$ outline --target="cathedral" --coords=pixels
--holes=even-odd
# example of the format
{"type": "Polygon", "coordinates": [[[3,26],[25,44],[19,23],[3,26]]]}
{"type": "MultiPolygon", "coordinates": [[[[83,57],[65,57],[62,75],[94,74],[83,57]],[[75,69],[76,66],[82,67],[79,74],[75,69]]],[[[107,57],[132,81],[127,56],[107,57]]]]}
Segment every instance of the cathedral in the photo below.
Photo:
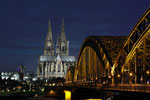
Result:
{"type": "Polygon", "coordinates": [[[59,78],[65,78],[66,74],[67,74],[67,70],[69,67],[70,66],[74,66],[76,61],[75,58],[75,56],[69,56],[69,41],[67,41],[65,33],[64,24],[64,19],[62,19],[61,32],[61,34],[57,36],[56,46],[54,46],[54,42],[52,37],[52,33],[50,19],[49,22],[48,27],[48,31],[45,42],[44,49],[44,54],[40,56],[39,57],[38,62],[37,73],[37,77],[41,79],[48,79],[61,77],[59,78]]]}

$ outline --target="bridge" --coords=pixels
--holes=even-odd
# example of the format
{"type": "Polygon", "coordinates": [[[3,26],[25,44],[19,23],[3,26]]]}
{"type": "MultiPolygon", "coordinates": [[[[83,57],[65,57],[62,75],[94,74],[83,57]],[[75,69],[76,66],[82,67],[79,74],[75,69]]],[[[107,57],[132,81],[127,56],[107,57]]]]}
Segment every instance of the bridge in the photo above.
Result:
{"type": "Polygon", "coordinates": [[[150,93],[150,9],[149,7],[141,17],[129,34],[128,36],[90,36],[85,39],[80,50],[76,66],[72,67],[69,68],[66,77],[66,85],[75,86],[81,86],[94,88],[99,89],[103,88],[104,90],[119,91],[130,91],[139,92],[150,93]]]}

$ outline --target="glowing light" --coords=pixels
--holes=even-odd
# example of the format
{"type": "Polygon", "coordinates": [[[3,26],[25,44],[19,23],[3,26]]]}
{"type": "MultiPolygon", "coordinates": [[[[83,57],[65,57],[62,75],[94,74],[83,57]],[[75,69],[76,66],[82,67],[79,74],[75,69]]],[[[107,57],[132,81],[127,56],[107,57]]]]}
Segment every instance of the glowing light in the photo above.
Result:
{"type": "Polygon", "coordinates": [[[116,75],[119,77],[117,78],[120,78],[120,74],[116,75]]]}
{"type": "Polygon", "coordinates": [[[124,73],[125,72],[128,70],[124,69],[124,73]]]}
{"type": "Polygon", "coordinates": [[[0,77],[2,78],[2,80],[6,78],[4,76],[0,77]]]}
{"type": "Polygon", "coordinates": [[[19,89],[23,88],[21,86],[17,86],[18,90],[19,89]]]}
{"type": "Polygon", "coordinates": [[[111,78],[110,74],[108,77],[109,78],[111,78]]]}
{"type": "Polygon", "coordinates": [[[103,81],[103,84],[105,84],[105,81],[103,81]]]}
{"type": "Polygon", "coordinates": [[[5,77],[7,81],[8,78],[9,77],[5,77]]]}
{"type": "Polygon", "coordinates": [[[96,77],[95,79],[97,80],[99,78],[96,77]]]}
{"type": "Polygon", "coordinates": [[[17,89],[15,88],[14,86],[13,90],[17,89]]]}
{"type": "Polygon", "coordinates": [[[51,86],[51,84],[48,85],[51,86]]]}
{"type": "Polygon", "coordinates": [[[84,99],[87,100],[103,100],[101,99],[84,99]]]}
{"type": "Polygon", "coordinates": [[[11,80],[15,80],[15,78],[13,77],[11,77],[11,80]]]}
{"type": "Polygon", "coordinates": [[[71,92],[66,90],[64,91],[65,93],[65,100],[71,100],[71,92]]]}
{"type": "Polygon", "coordinates": [[[148,74],[150,74],[150,71],[149,70],[145,72],[148,74]]]}
{"type": "Polygon", "coordinates": [[[45,86],[49,85],[45,83],[45,86]]]}
{"type": "Polygon", "coordinates": [[[131,76],[133,76],[133,73],[128,74],[131,76]]]}
{"type": "Polygon", "coordinates": [[[44,88],[42,88],[41,91],[44,91],[44,88]]]}
{"type": "Polygon", "coordinates": [[[53,83],[53,86],[55,86],[55,83],[53,83]]]}
{"type": "Polygon", "coordinates": [[[4,75],[4,72],[2,72],[1,75],[4,75]]]}
{"type": "Polygon", "coordinates": [[[35,81],[38,79],[36,78],[31,79],[34,81],[35,81]]]}
{"type": "Polygon", "coordinates": [[[49,93],[50,95],[54,95],[55,93],[52,89],[49,93]]]}

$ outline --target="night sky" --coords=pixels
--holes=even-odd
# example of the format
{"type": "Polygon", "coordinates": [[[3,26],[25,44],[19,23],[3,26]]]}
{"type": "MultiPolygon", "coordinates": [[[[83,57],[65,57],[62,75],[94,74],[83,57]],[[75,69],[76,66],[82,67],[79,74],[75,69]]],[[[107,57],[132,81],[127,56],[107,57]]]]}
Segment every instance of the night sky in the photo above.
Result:
{"type": "Polygon", "coordinates": [[[65,23],[65,30],[67,39],[70,41],[70,55],[78,56],[78,53],[82,43],[85,38],[90,35],[111,35],[115,36],[120,35],[128,35],[138,20],[145,11],[150,5],[150,0],[0,0],[0,71],[17,71],[17,67],[22,64],[26,66],[27,70],[36,71],[37,64],[38,60],[38,56],[43,54],[44,43],[48,29],[48,20],[50,17],[52,26],[53,38],[56,45],[56,40],[57,34],[60,34],[61,28],[61,20],[63,16],[65,23]]]}

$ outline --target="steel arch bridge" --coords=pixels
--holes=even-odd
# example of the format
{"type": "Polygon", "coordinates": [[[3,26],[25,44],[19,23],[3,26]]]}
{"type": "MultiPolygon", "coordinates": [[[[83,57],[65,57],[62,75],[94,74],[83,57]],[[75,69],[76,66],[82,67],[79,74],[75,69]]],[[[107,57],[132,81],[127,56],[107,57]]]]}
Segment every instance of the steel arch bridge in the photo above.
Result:
{"type": "Polygon", "coordinates": [[[92,82],[96,84],[106,84],[111,86],[113,84],[143,84],[150,84],[150,8],[147,9],[147,10],[142,16],[131,31],[129,35],[127,36],[90,36],[85,39],[80,50],[78,57],[77,63],[74,69],[74,71],[68,71],[67,78],[68,78],[67,81],[74,82],[79,84],[88,83],[92,82]],[[70,80],[68,77],[71,77],[70,80]]]}
{"type": "Polygon", "coordinates": [[[105,77],[110,77],[111,75],[111,70],[112,64],[114,60],[114,57],[116,57],[118,52],[117,51],[120,47],[121,45],[122,47],[122,41],[127,37],[119,37],[101,36],[89,36],[84,42],[81,48],[78,58],[77,64],[75,68],[74,77],[74,82],[79,82],[90,81],[99,80],[100,83],[102,83],[102,81],[104,78],[105,77]],[[107,51],[111,51],[112,52],[107,52],[107,51]],[[119,41],[119,45],[118,43],[119,41]]]}

